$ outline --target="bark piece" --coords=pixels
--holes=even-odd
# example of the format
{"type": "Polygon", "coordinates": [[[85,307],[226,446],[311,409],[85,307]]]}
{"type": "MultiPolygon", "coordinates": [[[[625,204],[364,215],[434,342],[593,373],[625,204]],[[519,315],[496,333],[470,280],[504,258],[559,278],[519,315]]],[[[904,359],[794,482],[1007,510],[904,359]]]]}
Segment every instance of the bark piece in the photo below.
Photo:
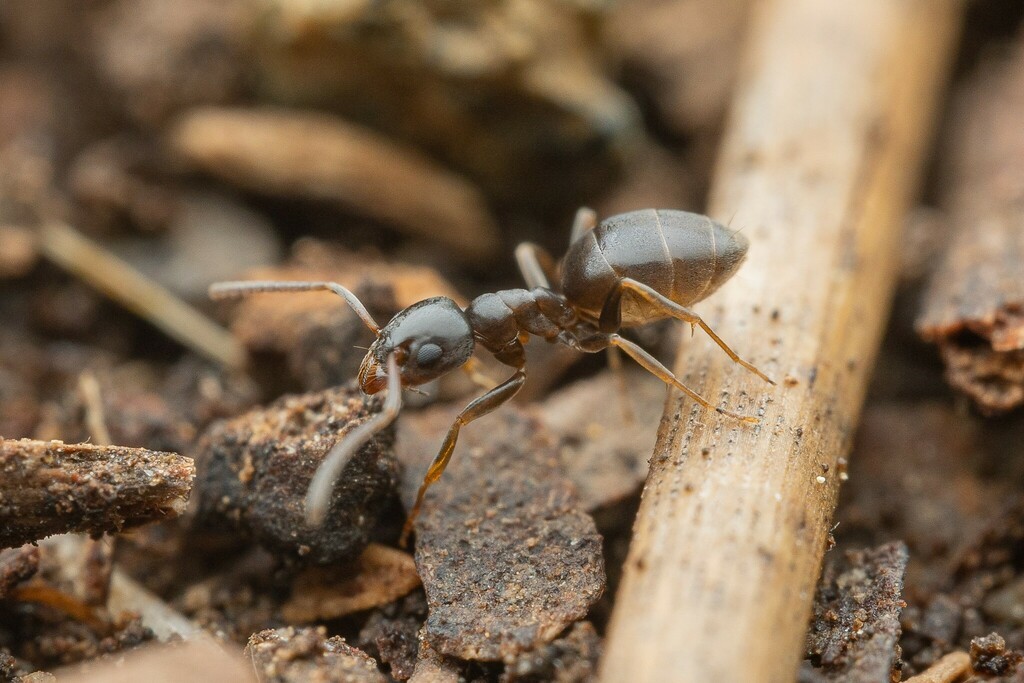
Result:
{"type": "Polygon", "coordinates": [[[888,314],[900,251],[898,231],[917,185],[939,94],[954,50],[962,6],[928,0],[823,3],[812,0],[777,0],[756,4],[745,61],[711,192],[710,215],[743,229],[752,244],[744,267],[697,311],[738,353],[781,382],[774,389],[731,361],[708,339],[683,337],[676,367],[681,379],[712,402],[761,418],[755,427],[700,409],[676,394],[667,404],[608,633],[601,671],[602,681],[791,681],[799,666],[814,588],[831,525],[839,482],[838,458],[846,454],[888,314]],[[721,657],[723,644],[741,657],[721,657]]]}
{"type": "Polygon", "coordinates": [[[817,680],[869,683],[891,679],[898,656],[898,643],[901,633],[900,616],[904,603],[902,599],[904,575],[909,553],[904,543],[894,542],[874,549],[847,553],[844,563],[830,563],[825,570],[817,592],[813,618],[808,638],[808,654],[820,667],[817,680]]]}
{"type": "Polygon", "coordinates": [[[325,114],[274,109],[233,109],[213,107],[192,109],[172,130],[169,137],[174,151],[193,166],[245,188],[277,196],[330,201],[418,237],[439,241],[463,258],[471,261],[493,256],[498,246],[498,230],[479,191],[464,179],[440,167],[418,153],[367,129],[325,114]]]}
{"type": "Polygon", "coordinates": [[[947,369],[946,378],[954,387],[970,396],[983,412],[993,414],[1007,411],[1024,403],[1024,181],[1024,130],[1018,118],[1024,105],[1024,45],[1018,44],[1008,58],[997,63],[986,63],[961,95],[947,182],[950,222],[957,229],[942,263],[931,278],[916,326],[921,337],[938,345],[947,369]]]}
{"type": "Polygon", "coordinates": [[[282,616],[288,623],[305,623],[339,618],[352,613],[388,604],[402,597],[421,585],[412,555],[378,544],[369,544],[353,567],[337,568],[318,567],[308,568],[298,575],[293,583],[291,596],[281,609],[282,616]]]}
{"type": "Polygon", "coordinates": [[[601,647],[601,639],[590,622],[580,622],[573,625],[564,636],[533,651],[520,654],[512,661],[508,662],[500,679],[501,683],[510,683],[536,681],[550,681],[556,683],[584,683],[595,679],[601,647]]]}
{"type": "MultiPolygon", "coordinates": [[[[491,661],[509,658],[553,640],[571,623],[582,617],[603,592],[605,579],[601,543],[592,519],[582,511],[574,488],[562,473],[551,435],[534,419],[509,406],[464,429],[455,455],[441,480],[430,489],[416,528],[416,563],[423,581],[430,610],[423,636],[438,653],[466,659],[491,661]]],[[[425,468],[455,414],[449,410],[433,410],[402,421],[398,443],[400,455],[408,470],[402,485],[403,499],[411,503],[425,468]]]]}
{"type": "Polygon", "coordinates": [[[348,644],[338,636],[328,638],[323,627],[299,629],[291,628],[265,630],[252,635],[245,652],[252,660],[253,669],[261,683],[304,683],[308,681],[327,683],[386,683],[387,679],[377,668],[376,662],[369,656],[348,644]]]}
{"type": "Polygon", "coordinates": [[[13,547],[58,533],[77,531],[100,534],[178,515],[183,509],[190,493],[195,472],[191,459],[174,454],[132,448],[23,440],[3,440],[0,444],[0,547],[13,547]]]}
{"type": "Polygon", "coordinates": [[[970,656],[965,652],[953,652],[943,657],[927,670],[916,676],[906,679],[905,683],[954,683],[970,670],[970,656]]]}
{"type": "Polygon", "coordinates": [[[321,392],[283,397],[270,405],[212,426],[200,440],[196,456],[199,469],[199,522],[225,521],[248,533],[274,552],[323,564],[354,558],[365,548],[376,521],[393,494],[398,477],[398,464],[391,453],[392,431],[385,430],[359,450],[349,463],[335,486],[330,509],[323,524],[312,529],[304,521],[304,503],[308,486],[320,462],[336,441],[380,409],[381,397],[365,397],[354,384],[321,392]]]}

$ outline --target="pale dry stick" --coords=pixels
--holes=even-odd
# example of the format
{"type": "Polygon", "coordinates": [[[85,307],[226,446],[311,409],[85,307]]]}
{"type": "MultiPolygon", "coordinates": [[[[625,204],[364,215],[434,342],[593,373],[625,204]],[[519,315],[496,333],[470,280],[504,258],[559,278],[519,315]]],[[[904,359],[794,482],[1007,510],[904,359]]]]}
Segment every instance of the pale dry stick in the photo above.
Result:
{"type": "Polygon", "coordinates": [[[705,316],[724,339],[748,339],[752,362],[786,382],[774,390],[731,364],[705,342],[682,341],[677,371],[703,396],[726,396],[744,412],[757,412],[761,425],[739,424],[702,410],[676,395],[667,405],[609,630],[600,680],[789,683],[795,679],[839,484],[837,458],[846,455],[889,308],[900,245],[898,228],[916,187],[940,92],[946,79],[962,7],[952,0],[864,0],[855,4],[814,0],[766,0],[757,6],[737,100],[714,184],[711,214],[743,228],[751,243],[748,262],[715,297],[705,316]]]}
{"type": "Polygon", "coordinates": [[[50,221],[39,227],[39,242],[42,253],[50,260],[142,317],[184,345],[209,358],[228,367],[239,368],[245,364],[246,354],[241,346],[230,333],[168,291],[66,224],[50,221]]]}
{"type": "Polygon", "coordinates": [[[903,683],[956,683],[971,671],[970,655],[962,651],[950,653],[941,658],[925,671],[908,679],[903,683]]]}

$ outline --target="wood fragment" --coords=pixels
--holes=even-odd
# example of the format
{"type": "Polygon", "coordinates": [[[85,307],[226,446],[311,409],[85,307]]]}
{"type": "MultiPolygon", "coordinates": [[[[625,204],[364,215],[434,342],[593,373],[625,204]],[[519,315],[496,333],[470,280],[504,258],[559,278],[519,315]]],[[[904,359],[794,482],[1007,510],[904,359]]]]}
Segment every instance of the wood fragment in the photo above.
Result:
{"type": "Polygon", "coordinates": [[[773,0],[758,5],[738,94],[712,193],[710,215],[744,229],[752,244],[746,265],[698,313],[741,354],[778,379],[791,375],[799,383],[772,389],[732,363],[708,341],[683,339],[677,364],[679,376],[701,394],[761,418],[755,428],[697,409],[690,400],[670,399],[661,428],[609,630],[600,680],[782,682],[795,679],[809,610],[839,486],[837,459],[847,452],[891,299],[899,250],[898,230],[915,189],[939,94],[954,46],[962,4],[929,0],[822,3],[817,0],[773,0]],[[742,653],[739,657],[721,657],[723,651],[742,653]]]}
{"type": "Polygon", "coordinates": [[[1007,59],[985,66],[961,95],[947,181],[948,210],[955,233],[942,261],[930,279],[916,326],[922,338],[938,345],[947,369],[947,382],[970,397],[985,414],[1002,413],[1024,404],[1024,182],[1024,126],[1020,126],[1020,113],[1024,107],[1024,44],[1018,44],[1007,59]]]}
{"type": "Polygon", "coordinates": [[[970,670],[970,657],[968,653],[961,651],[957,651],[948,654],[941,658],[927,670],[906,680],[904,683],[958,683],[970,670]]]}
{"type": "MultiPolygon", "coordinates": [[[[584,616],[603,591],[605,579],[600,538],[591,519],[582,510],[574,488],[561,472],[552,438],[536,420],[510,406],[489,416],[486,429],[466,428],[460,437],[459,450],[439,482],[430,489],[416,526],[416,564],[423,581],[430,609],[423,636],[438,653],[466,659],[492,661],[506,659],[554,640],[568,625],[584,616]]],[[[406,467],[402,483],[403,500],[411,504],[425,468],[455,414],[449,409],[436,409],[402,417],[396,450],[406,467]]]]}
{"type": "Polygon", "coordinates": [[[279,196],[333,201],[346,208],[387,223],[414,236],[440,241],[464,259],[471,260],[493,256],[499,246],[498,231],[478,190],[468,182],[408,148],[366,129],[325,114],[277,109],[238,109],[205,107],[191,110],[169,134],[174,152],[198,168],[245,188],[279,196]]]}
{"type": "Polygon", "coordinates": [[[823,682],[872,683],[891,679],[896,661],[901,630],[900,616],[904,603],[902,598],[904,577],[908,559],[908,550],[902,542],[893,542],[873,549],[846,553],[845,562],[834,562],[827,564],[816,594],[813,618],[807,638],[808,654],[817,665],[814,680],[823,682]]]}
{"type": "Polygon", "coordinates": [[[252,668],[261,683],[304,683],[308,681],[318,681],[324,683],[387,683],[387,679],[377,668],[376,662],[369,656],[348,644],[339,636],[327,638],[324,627],[298,629],[289,627],[275,630],[271,629],[254,634],[249,640],[246,653],[252,662],[252,668]]]}
{"type": "Polygon", "coordinates": [[[145,646],[110,661],[94,664],[87,668],[71,667],[57,671],[60,683],[136,683],[141,680],[150,683],[179,683],[183,681],[215,681],[219,683],[254,683],[255,679],[251,667],[240,657],[226,651],[209,638],[181,643],[145,646]]]}
{"type": "Polygon", "coordinates": [[[118,531],[150,521],[173,518],[183,511],[191,489],[195,471],[191,459],[174,454],[131,448],[82,444],[65,444],[59,441],[5,440],[0,443],[0,547],[13,547],[54,534],[76,531],[98,534],[118,531]]]}
{"type": "Polygon", "coordinates": [[[158,596],[120,569],[115,567],[112,573],[109,597],[107,603],[107,610],[113,615],[128,613],[138,614],[144,626],[152,631],[160,640],[169,640],[176,636],[184,639],[201,637],[202,632],[197,625],[165,602],[158,596]]]}
{"type": "Polygon", "coordinates": [[[352,613],[388,604],[402,597],[421,585],[412,556],[404,552],[372,542],[362,553],[353,568],[324,567],[320,568],[308,568],[298,575],[292,585],[292,596],[282,605],[281,614],[288,623],[306,623],[340,618],[352,613]]]}
{"type": "Polygon", "coordinates": [[[132,267],[71,227],[60,222],[50,221],[39,227],[39,245],[43,254],[50,260],[147,320],[173,338],[202,355],[231,368],[243,367],[246,353],[228,332],[162,287],[144,276],[132,267]]]}

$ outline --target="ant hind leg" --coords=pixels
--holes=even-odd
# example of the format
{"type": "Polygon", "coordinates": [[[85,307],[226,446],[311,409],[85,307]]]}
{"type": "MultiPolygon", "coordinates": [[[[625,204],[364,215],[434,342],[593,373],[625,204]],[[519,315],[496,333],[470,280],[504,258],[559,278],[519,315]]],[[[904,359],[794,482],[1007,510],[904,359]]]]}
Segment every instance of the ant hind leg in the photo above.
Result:
{"type": "Polygon", "coordinates": [[[666,367],[651,354],[638,345],[616,334],[611,334],[608,341],[615,347],[620,348],[646,370],[668,384],[678,389],[704,407],[736,419],[751,423],[758,423],[758,419],[754,417],[741,415],[713,405],[703,397],[685,385],[666,367]]]}
{"type": "Polygon", "coordinates": [[[627,289],[648,303],[662,310],[666,315],[700,327],[732,360],[770,384],[775,385],[774,381],[752,364],[743,359],[726,344],[699,315],[671,300],[647,285],[630,278],[625,278],[620,281],[619,291],[627,289]]]}
{"type": "Polygon", "coordinates": [[[518,369],[509,379],[472,401],[456,418],[449,430],[439,452],[429,467],[418,491],[416,499],[403,528],[399,543],[404,548],[412,530],[414,522],[420,511],[428,487],[439,479],[447,466],[457,442],[461,427],[491,412],[515,396],[525,383],[526,376],[524,369],[518,369]]]}

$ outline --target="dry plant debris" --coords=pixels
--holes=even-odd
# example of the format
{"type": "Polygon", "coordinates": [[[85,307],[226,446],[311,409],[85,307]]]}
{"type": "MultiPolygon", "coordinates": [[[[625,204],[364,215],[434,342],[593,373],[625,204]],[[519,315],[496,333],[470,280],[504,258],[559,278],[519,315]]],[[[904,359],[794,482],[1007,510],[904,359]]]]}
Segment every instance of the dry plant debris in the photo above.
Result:
{"type": "Polygon", "coordinates": [[[540,681],[552,681],[558,683],[583,683],[594,680],[597,670],[597,663],[601,648],[601,639],[590,622],[578,622],[572,626],[564,636],[533,651],[520,654],[506,665],[506,669],[500,679],[501,683],[508,683],[540,681]]]}
{"type": "Polygon", "coordinates": [[[0,547],[15,547],[53,534],[77,531],[99,534],[116,531],[148,522],[173,518],[183,511],[192,488],[195,471],[192,460],[175,454],[123,447],[5,439],[0,444],[0,547]]]}
{"type": "Polygon", "coordinates": [[[387,679],[378,669],[375,661],[368,655],[349,645],[340,637],[327,637],[325,628],[298,629],[289,627],[275,630],[264,630],[250,637],[246,652],[251,659],[260,683],[387,683],[387,679]]]}
{"type": "Polygon", "coordinates": [[[605,74],[594,27],[601,14],[600,5],[529,0],[448,3],[444,5],[395,3],[344,5],[331,2],[298,4],[284,0],[270,0],[259,40],[262,58],[254,64],[271,99],[292,104],[321,106],[425,148],[470,175],[498,200],[545,206],[566,202],[566,193],[597,187],[612,174],[640,126],[637,108],[629,97],[605,74]]]}
{"type": "Polygon", "coordinates": [[[304,501],[309,483],[323,458],[339,438],[380,410],[380,397],[365,397],[355,385],[320,392],[284,397],[268,406],[213,425],[201,439],[195,452],[199,473],[199,523],[229,522],[277,553],[315,563],[326,563],[355,558],[366,546],[377,519],[393,495],[398,478],[398,464],[391,452],[391,431],[384,431],[358,451],[343,471],[334,490],[330,509],[323,525],[311,529],[305,522],[304,501]]]}
{"type": "Polygon", "coordinates": [[[899,651],[900,614],[905,604],[902,600],[904,575],[909,554],[904,543],[894,542],[870,550],[848,552],[843,563],[831,562],[825,568],[815,601],[812,623],[808,636],[808,654],[821,669],[803,680],[840,681],[847,683],[871,683],[888,680],[896,669],[899,651]]]}
{"type": "Polygon", "coordinates": [[[195,681],[214,681],[218,683],[255,683],[251,665],[240,656],[228,652],[210,639],[202,638],[183,642],[152,645],[139,648],[118,658],[85,666],[70,667],[58,671],[60,683],[136,683],[141,680],[150,683],[179,683],[184,680],[195,681]]]}
{"type": "Polygon", "coordinates": [[[370,653],[382,663],[389,665],[391,676],[398,680],[409,680],[417,666],[417,661],[421,646],[418,635],[427,613],[426,599],[422,591],[416,591],[398,602],[385,607],[371,615],[360,632],[358,642],[361,648],[370,653]]]}
{"type": "MultiPolygon", "coordinates": [[[[604,590],[605,579],[601,543],[592,519],[583,512],[574,487],[564,474],[550,434],[534,419],[508,406],[486,418],[487,422],[465,429],[458,448],[442,479],[429,492],[416,528],[416,563],[425,587],[429,610],[423,636],[438,653],[466,659],[490,661],[507,660],[553,640],[569,625],[583,616],[604,590]]],[[[398,452],[407,469],[402,483],[403,499],[411,501],[425,467],[455,414],[444,408],[404,417],[399,427],[398,452]]]]}
{"type": "Polygon", "coordinates": [[[1024,107],[1024,45],[1018,44],[1006,60],[986,63],[962,94],[958,105],[958,127],[947,180],[951,224],[958,227],[940,268],[934,273],[916,326],[922,337],[938,345],[947,367],[947,379],[954,387],[970,396],[984,413],[1002,413],[1024,404],[1024,180],[1024,128],[1020,124],[1020,113],[1024,107]]]}
{"type": "Polygon", "coordinates": [[[39,568],[39,548],[32,546],[22,546],[24,547],[0,550],[0,600],[4,597],[13,587],[34,575],[39,568]]]}
{"type": "Polygon", "coordinates": [[[628,391],[624,394],[613,372],[606,372],[592,378],[577,382],[549,397],[534,410],[533,414],[556,439],[562,470],[576,485],[582,508],[590,512],[614,505],[639,491],[647,474],[647,463],[652,453],[660,420],[665,390],[663,383],[645,373],[628,373],[628,391]],[[632,421],[625,418],[623,400],[632,412],[632,421]]]}
{"type": "Polygon", "coordinates": [[[189,112],[171,133],[171,144],[175,152],[194,166],[244,188],[271,195],[333,201],[347,209],[405,231],[414,236],[440,240],[455,253],[468,260],[493,256],[498,246],[497,228],[479,191],[463,179],[416,152],[369,130],[323,113],[280,110],[198,108],[189,112]]]}
{"type": "Polygon", "coordinates": [[[406,595],[421,584],[412,556],[404,552],[372,542],[352,566],[338,567],[311,567],[302,571],[292,583],[291,596],[281,609],[282,616],[288,623],[305,623],[339,618],[356,612],[386,605],[406,595]]]}

